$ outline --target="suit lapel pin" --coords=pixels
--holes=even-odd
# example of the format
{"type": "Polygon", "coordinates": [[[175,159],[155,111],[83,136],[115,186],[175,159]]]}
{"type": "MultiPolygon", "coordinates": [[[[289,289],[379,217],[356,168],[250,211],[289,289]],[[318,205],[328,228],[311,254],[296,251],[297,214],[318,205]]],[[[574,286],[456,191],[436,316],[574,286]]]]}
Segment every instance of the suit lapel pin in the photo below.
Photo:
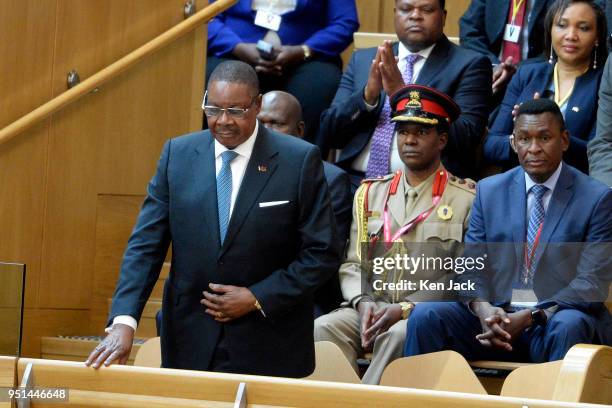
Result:
{"type": "Polygon", "coordinates": [[[580,110],[581,109],[577,106],[574,106],[572,109],[572,111],[578,113],[580,110]]]}
{"type": "Polygon", "coordinates": [[[267,172],[267,166],[265,165],[258,165],[258,171],[263,173],[267,172]]]}
{"type": "Polygon", "coordinates": [[[453,215],[453,211],[451,207],[447,205],[443,205],[438,208],[437,213],[438,217],[443,220],[449,220],[451,219],[453,215]]]}

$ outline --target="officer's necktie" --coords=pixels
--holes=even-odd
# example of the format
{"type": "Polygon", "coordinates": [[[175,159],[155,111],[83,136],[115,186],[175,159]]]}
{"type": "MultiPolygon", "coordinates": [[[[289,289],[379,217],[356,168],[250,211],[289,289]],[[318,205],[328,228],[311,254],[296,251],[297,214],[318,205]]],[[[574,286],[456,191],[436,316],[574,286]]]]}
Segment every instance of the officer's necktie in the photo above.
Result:
{"type": "Polygon", "coordinates": [[[534,197],[533,204],[530,214],[527,232],[527,252],[525,262],[525,266],[523,269],[522,283],[529,284],[533,281],[534,265],[534,247],[536,244],[536,240],[540,233],[544,221],[545,213],[543,202],[543,196],[548,190],[547,186],[536,184],[530,190],[534,197]]]}
{"type": "Polygon", "coordinates": [[[415,217],[411,217],[418,193],[417,193],[416,189],[412,188],[409,188],[406,194],[407,195],[406,200],[406,208],[405,206],[407,221],[415,217]]]}
{"type": "MultiPolygon", "coordinates": [[[[395,123],[391,121],[391,109],[389,101],[389,95],[387,95],[375,130],[372,139],[371,148],[366,173],[366,178],[373,178],[383,176],[389,173],[390,167],[390,159],[391,145],[395,127],[395,123]]],[[[422,57],[418,54],[411,54],[406,57],[406,66],[402,75],[405,84],[409,84],[413,82],[414,64],[422,57]]]]}
{"type": "Polygon", "coordinates": [[[237,157],[237,153],[231,150],[227,150],[221,154],[222,162],[222,167],[216,179],[217,194],[219,223],[220,241],[222,245],[224,241],[229,223],[232,191],[232,172],[230,164],[233,159],[237,157]]]}

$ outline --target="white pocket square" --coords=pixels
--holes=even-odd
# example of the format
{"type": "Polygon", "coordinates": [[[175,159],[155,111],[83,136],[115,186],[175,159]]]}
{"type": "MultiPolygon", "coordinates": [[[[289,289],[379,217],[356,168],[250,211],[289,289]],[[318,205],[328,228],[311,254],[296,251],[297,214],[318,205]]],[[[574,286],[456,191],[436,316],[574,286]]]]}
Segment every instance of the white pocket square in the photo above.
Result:
{"type": "Polygon", "coordinates": [[[262,208],[276,206],[287,204],[290,202],[288,201],[271,201],[269,202],[261,202],[259,203],[259,207],[262,208]]]}

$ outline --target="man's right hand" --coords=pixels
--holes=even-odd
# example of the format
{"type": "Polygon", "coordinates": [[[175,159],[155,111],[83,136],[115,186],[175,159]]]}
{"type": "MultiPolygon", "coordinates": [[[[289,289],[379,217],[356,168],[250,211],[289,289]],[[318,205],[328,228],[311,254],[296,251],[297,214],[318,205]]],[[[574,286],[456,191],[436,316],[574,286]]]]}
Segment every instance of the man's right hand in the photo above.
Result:
{"type": "Polygon", "coordinates": [[[513,57],[509,57],[498,65],[497,65],[493,71],[492,82],[492,91],[494,95],[504,89],[511,79],[517,70],[517,66],[513,62],[513,57]]]}
{"type": "Polygon", "coordinates": [[[381,92],[383,88],[382,77],[380,71],[379,65],[381,61],[381,52],[378,48],[375,58],[372,63],[369,72],[368,81],[364,90],[364,100],[370,105],[376,105],[381,92]]]}
{"type": "Polygon", "coordinates": [[[512,347],[510,343],[512,336],[505,330],[505,326],[511,322],[506,313],[502,308],[494,306],[487,302],[472,302],[471,307],[474,312],[479,318],[483,332],[475,337],[484,347],[492,347],[512,351],[512,347]]]}
{"type": "Polygon", "coordinates": [[[372,326],[373,322],[374,314],[377,309],[376,303],[371,300],[365,300],[359,302],[357,308],[359,313],[360,329],[361,327],[360,333],[363,350],[369,351],[372,345],[369,341],[365,333],[372,326]]]}
{"type": "Polygon", "coordinates": [[[121,324],[115,324],[112,329],[104,339],[90,354],[85,363],[88,366],[92,366],[97,369],[103,364],[107,367],[117,360],[119,364],[125,365],[128,360],[132,347],[134,336],[134,329],[127,325],[121,324]]]}

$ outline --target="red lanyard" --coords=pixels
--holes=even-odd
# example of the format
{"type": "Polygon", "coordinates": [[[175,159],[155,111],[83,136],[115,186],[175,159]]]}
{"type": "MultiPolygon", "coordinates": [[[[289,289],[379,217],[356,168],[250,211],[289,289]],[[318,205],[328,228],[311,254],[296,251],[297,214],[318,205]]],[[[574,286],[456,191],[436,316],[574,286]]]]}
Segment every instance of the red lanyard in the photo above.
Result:
{"type": "Polygon", "coordinates": [[[396,193],[396,189],[391,188],[388,193],[385,201],[384,214],[384,238],[386,243],[396,242],[401,236],[415,228],[419,223],[427,219],[440,202],[448,181],[448,174],[445,170],[441,170],[436,174],[432,190],[432,199],[433,203],[431,207],[427,210],[418,215],[392,235],[390,218],[388,212],[388,202],[390,195],[394,195],[396,193]]]}
{"type": "Polygon", "coordinates": [[[537,247],[538,247],[539,243],[540,236],[543,228],[543,222],[542,222],[539,227],[535,237],[533,246],[531,250],[531,252],[529,252],[528,248],[528,244],[525,244],[525,248],[524,253],[525,258],[524,262],[526,267],[528,271],[531,269],[531,265],[533,261],[537,247]]]}

